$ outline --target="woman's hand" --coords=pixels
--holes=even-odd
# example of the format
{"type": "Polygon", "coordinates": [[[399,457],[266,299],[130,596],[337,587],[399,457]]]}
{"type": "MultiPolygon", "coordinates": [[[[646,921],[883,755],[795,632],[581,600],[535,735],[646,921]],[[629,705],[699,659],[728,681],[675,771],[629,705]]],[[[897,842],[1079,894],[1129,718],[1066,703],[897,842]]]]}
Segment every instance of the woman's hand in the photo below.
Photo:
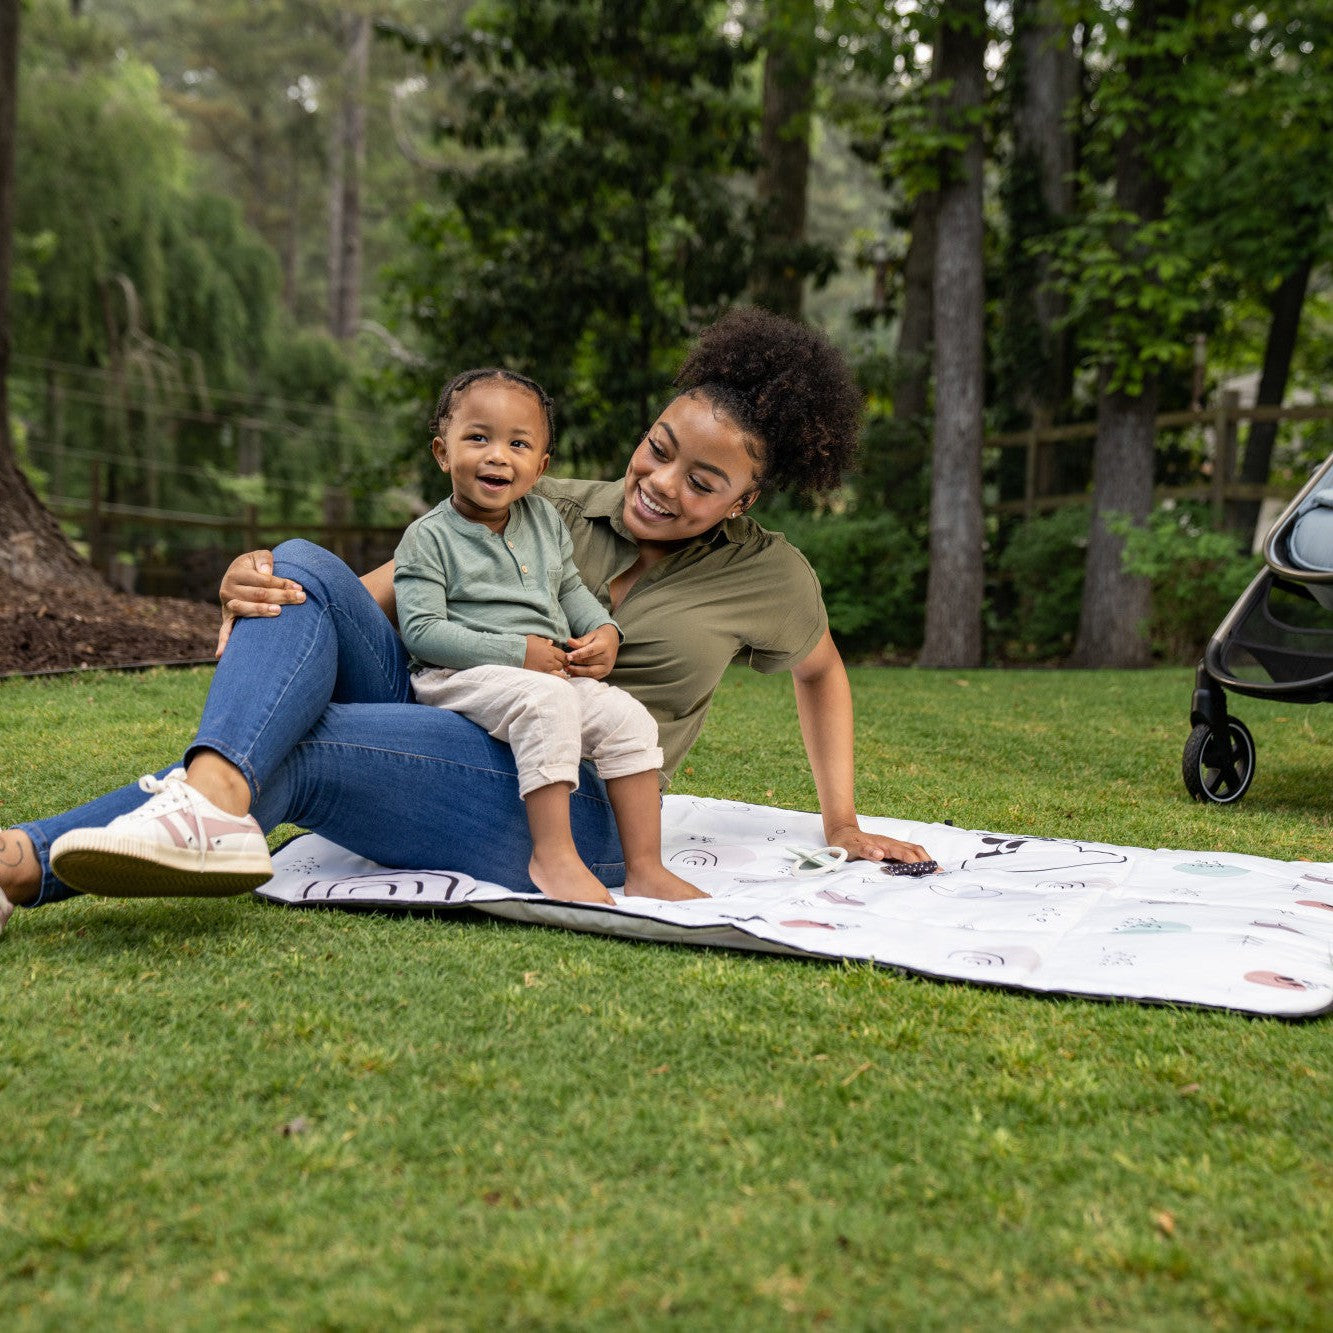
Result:
{"type": "Polygon", "coordinates": [[[523,669],[544,673],[565,674],[567,654],[551,640],[529,633],[526,637],[526,648],[523,669]]]}
{"type": "Polygon", "coordinates": [[[827,844],[845,848],[850,859],[915,862],[932,860],[928,852],[920,846],[865,832],[858,825],[854,798],[853,727],[852,697],[847,674],[830,634],[826,630],[821,640],[804,661],[792,669],[802,734],[819,796],[827,844]]]}
{"type": "Polygon", "coordinates": [[[239,556],[231,562],[224,574],[219,591],[223,617],[214,656],[221,657],[236,619],[278,615],[283,605],[300,603],[305,600],[305,593],[299,584],[292,580],[274,576],[272,551],[256,550],[239,556]]]}
{"type": "Polygon", "coordinates": [[[620,644],[619,634],[614,625],[605,624],[587,634],[570,640],[566,671],[571,676],[583,676],[598,680],[604,679],[613,668],[620,644]]]}
{"type": "Polygon", "coordinates": [[[829,845],[844,847],[850,860],[917,862],[932,860],[929,854],[923,847],[884,836],[865,832],[853,823],[836,829],[828,839],[829,845]]]}

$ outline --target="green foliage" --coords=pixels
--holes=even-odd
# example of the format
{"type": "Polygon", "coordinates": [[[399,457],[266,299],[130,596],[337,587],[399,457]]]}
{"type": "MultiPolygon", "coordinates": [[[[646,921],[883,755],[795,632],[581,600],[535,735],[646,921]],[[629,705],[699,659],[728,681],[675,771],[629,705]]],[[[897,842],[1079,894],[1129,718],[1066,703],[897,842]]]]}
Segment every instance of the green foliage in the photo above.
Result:
{"type": "Polygon", "coordinates": [[[893,416],[893,392],[905,369],[896,355],[881,348],[871,337],[853,354],[853,365],[866,402],[856,474],[850,479],[862,509],[882,509],[897,516],[924,544],[929,501],[931,443],[929,419],[903,418],[893,416]]]}
{"type": "Polygon", "coordinates": [[[1124,515],[1111,515],[1105,520],[1109,529],[1123,538],[1122,566],[1127,573],[1148,578],[1152,588],[1152,606],[1148,630],[1154,652],[1169,662],[1194,662],[1229,608],[1253,578],[1261,564],[1258,557],[1238,552],[1235,535],[1211,529],[1188,507],[1155,510],[1145,526],[1136,526],[1124,515]]]}
{"type": "Polygon", "coordinates": [[[115,275],[124,274],[134,286],[139,329],[159,327],[166,298],[162,232],[183,188],[184,170],[180,127],[160,99],[155,72],[132,59],[119,60],[90,27],[74,22],[55,0],[33,5],[22,40],[15,213],[18,235],[48,237],[39,256],[28,255],[35,281],[21,285],[14,301],[15,341],[29,353],[98,362],[107,356],[107,315],[102,306],[115,275]]]}
{"type": "Polygon", "coordinates": [[[410,225],[410,250],[390,272],[390,289],[429,347],[430,384],[412,379],[413,394],[425,398],[443,368],[502,361],[537,377],[562,404],[562,446],[583,469],[617,460],[649,419],[692,333],[742,290],[750,269],[745,211],[732,177],[754,165],[753,106],[737,88],[746,51],[719,32],[717,8],[704,0],[659,0],[637,7],[595,0],[496,1],[479,9],[467,39],[427,41],[404,33],[404,42],[445,65],[464,107],[449,133],[470,151],[463,165],[441,177],[447,203],[418,205],[410,225]]]}
{"type": "Polygon", "coordinates": [[[1063,284],[1070,299],[1069,318],[1080,327],[1085,360],[1104,371],[1106,391],[1139,395],[1148,377],[1180,363],[1189,355],[1187,333],[1196,321],[1202,302],[1197,269],[1184,247],[1180,230],[1170,219],[1143,221],[1134,213],[1108,205],[1094,207],[1042,245],[1052,252],[1054,278],[1063,284]]]}
{"type": "Polygon", "coordinates": [[[890,513],[813,514],[782,511],[759,515],[764,525],[780,529],[809,560],[820,580],[832,632],[842,651],[853,656],[904,652],[918,647],[922,636],[924,582],[927,560],[922,542],[900,518],[890,513]]]}
{"type": "Polygon", "coordinates": [[[1011,533],[997,564],[1001,583],[996,629],[1004,657],[1011,660],[1053,660],[1068,655],[1077,632],[1083,584],[1089,518],[1086,506],[1072,505],[1022,523],[1011,533]]]}
{"type": "Polygon", "coordinates": [[[164,102],[155,70],[113,50],[99,28],[70,18],[66,7],[42,0],[24,27],[20,92],[16,212],[23,278],[15,287],[15,343],[27,355],[99,365],[126,360],[146,342],[203,359],[209,381],[223,386],[247,379],[263,361],[276,304],[277,265],[270,251],[246,227],[235,202],[197,190],[191,185],[181,123],[164,102]]]}

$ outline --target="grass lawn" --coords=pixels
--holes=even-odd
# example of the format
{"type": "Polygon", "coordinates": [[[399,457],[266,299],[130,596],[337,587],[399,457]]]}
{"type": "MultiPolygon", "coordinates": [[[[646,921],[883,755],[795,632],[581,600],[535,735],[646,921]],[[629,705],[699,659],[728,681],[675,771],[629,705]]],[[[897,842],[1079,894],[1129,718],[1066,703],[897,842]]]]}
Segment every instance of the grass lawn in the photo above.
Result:
{"type": "MultiPolygon", "coordinates": [[[[0,1109],[0,1317],[7,1328],[808,1328],[1330,1328],[1333,1319],[1333,1018],[1298,1025],[1210,1012],[1027,997],[848,966],[640,945],[480,920],[418,920],[287,911],[249,899],[186,903],[83,901],[16,916],[0,946],[0,1109]]],[[[1258,777],[1236,810],[1192,805],[1179,776],[1193,673],[932,673],[856,670],[862,810],[1015,832],[1333,861],[1333,711],[1236,701],[1258,744],[1258,777]]],[[[0,683],[0,822],[41,816],[161,764],[189,739],[208,672],[0,683]]],[[[788,680],[732,672],[676,790],[811,809],[788,680]]]]}

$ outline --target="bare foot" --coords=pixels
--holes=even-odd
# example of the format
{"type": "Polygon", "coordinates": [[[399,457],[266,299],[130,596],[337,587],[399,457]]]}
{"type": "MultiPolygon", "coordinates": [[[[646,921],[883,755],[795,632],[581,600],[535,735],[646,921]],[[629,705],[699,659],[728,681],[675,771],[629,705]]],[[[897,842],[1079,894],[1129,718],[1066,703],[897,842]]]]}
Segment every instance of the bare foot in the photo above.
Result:
{"type": "Polygon", "coordinates": [[[534,852],[529,864],[529,874],[532,881],[544,895],[556,900],[584,902],[595,902],[614,905],[613,897],[572,850],[567,853],[534,852]]]}
{"type": "Polygon", "coordinates": [[[624,891],[627,896],[640,896],[670,901],[680,901],[706,898],[710,895],[677,876],[658,863],[654,866],[634,869],[628,873],[624,891]]]}

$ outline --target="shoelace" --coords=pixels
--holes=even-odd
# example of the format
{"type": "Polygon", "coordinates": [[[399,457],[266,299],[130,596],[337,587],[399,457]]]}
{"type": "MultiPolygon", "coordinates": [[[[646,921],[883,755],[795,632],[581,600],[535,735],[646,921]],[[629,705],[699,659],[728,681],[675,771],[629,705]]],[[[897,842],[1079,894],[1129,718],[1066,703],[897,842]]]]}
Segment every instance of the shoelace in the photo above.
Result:
{"type": "Polygon", "coordinates": [[[171,770],[161,780],[152,774],[145,775],[138,780],[138,785],[141,790],[151,795],[159,794],[168,789],[168,785],[175,783],[185,786],[186,770],[182,767],[178,767],[171,770]]]}
{"type": "Polygon", "coordinates": [[[151,774],[140,777],[138,784],[141,790],[152,795],[168,792],[184,798],[184,807],[179,814],[193,824],[193,833],[200,856],[208,849],[209,841],[205,833],[205,821],[211,804],[204,795],[187,784],[185,768],[177,767],[160,779],[151,774]]]}

